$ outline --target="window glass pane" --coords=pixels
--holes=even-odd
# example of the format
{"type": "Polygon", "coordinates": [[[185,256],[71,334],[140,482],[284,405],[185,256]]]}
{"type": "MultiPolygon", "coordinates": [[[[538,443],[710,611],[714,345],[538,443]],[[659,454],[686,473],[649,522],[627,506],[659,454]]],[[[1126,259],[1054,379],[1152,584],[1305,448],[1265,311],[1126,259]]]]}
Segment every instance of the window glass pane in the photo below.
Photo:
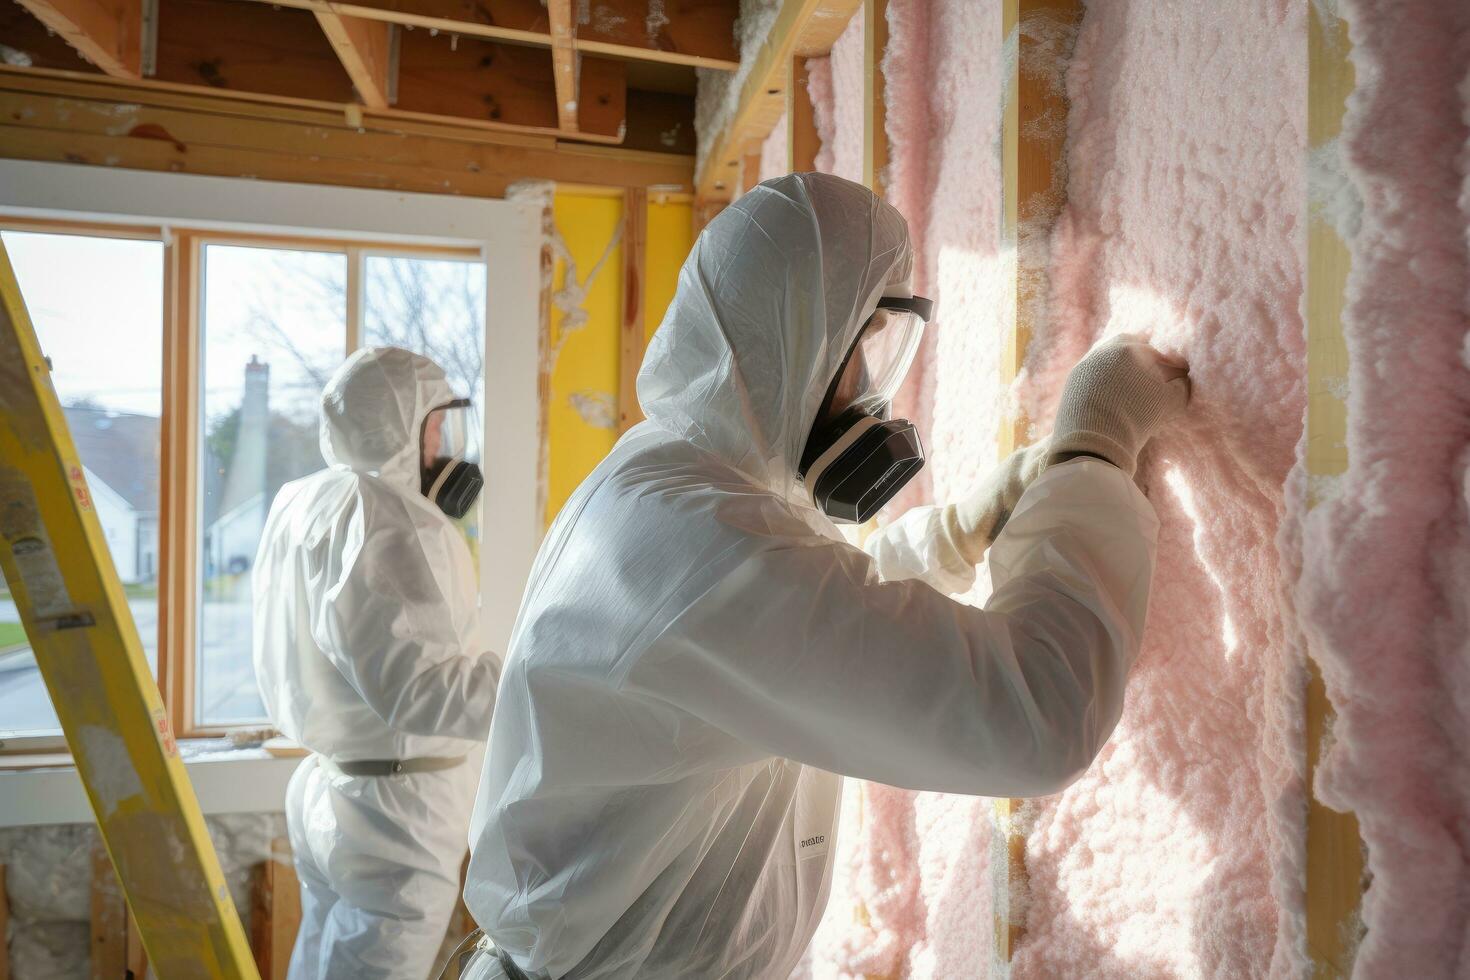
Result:
{"type": "Polygon", "coordinates": [[[318,444],[319,397],[326,380],[344,358],[346,258],[344,254],[216,245],[209,245],[204,254],[204,309],[202,346],[200,589],[196,719],[204,725],[264,722],[264,711],[254,677],[251,643],[251,568],[271,503],[281,486],[324,466],[318,444]]]}
{"type": "MultiPolygon", "coordinates": [[[[147,656],[156,674],[159,476],[162,352],[163,249],[162,243],[7,231],[0,235],[9,254],[41,346],[52,362],[52,379],[81,460],[100,523],[147,656]]],[[[59,726],[9,593],[0,579],[0,738],[59,732],[59,726]]]]}
{"type": "MultiPolygon", "coordinates": [[[[471,398],[482,419],[484,411],[485,296],[486,272],[484,264],[477,261],[435,260],[388,256],[367,256],[364,269],[363,344],[369,346],[392,345],[412,350],[430,357],[445,369],[451,387],[459,394],[471,398]]],[[[477,560],[480,531],[479,502],[460,522],[477,560]]],[[[482,459],[487,480],[495,478],[482,459]]]]}

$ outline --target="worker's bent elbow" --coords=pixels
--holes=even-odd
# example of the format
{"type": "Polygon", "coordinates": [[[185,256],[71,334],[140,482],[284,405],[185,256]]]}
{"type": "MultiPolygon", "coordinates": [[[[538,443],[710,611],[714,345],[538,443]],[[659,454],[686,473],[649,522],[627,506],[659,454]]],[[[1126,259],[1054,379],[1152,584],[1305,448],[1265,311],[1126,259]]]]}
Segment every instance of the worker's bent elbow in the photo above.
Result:
{"type": "Polygon", "coordinates": [[[1084,774],[1102,750],[1121,716],[1127,665],[1132,659],[1103,623],[1086,620],[1071,634],[1030,643],[1020,655],[1025,688],[1018,719],[1026,733],[1017,740],[1019,749],[1012,771],[1030,791],[1010,794],[1017,796],[1044,796],[1061,792],[1084,774]]]}
{"type": "Polygon", "coordinates": [[[1006,770],[1013,788],[1004,795],[1019,797],[1039,797],[1060,793],[1082,776],[1090,767],[1104,746],[1116,720],[1113,712],[1109,712],[1093,698],[1079,691],[1075,697],[1048,706],[1044,714],[1034,720],[1025,738],[1018,746],[1006,770]]]}
{"type": "Polygon", "coordinates": [[[1032,785],[1030,792],[1017,793],[1016,796],[1048,796],[1058,794],[1075,782],[1089,769],[1101,748],[1101,740],[1094,745],[1090,739],[1077,738],[1038,758],[1029,774],[1029,781],[1032,785]]]}

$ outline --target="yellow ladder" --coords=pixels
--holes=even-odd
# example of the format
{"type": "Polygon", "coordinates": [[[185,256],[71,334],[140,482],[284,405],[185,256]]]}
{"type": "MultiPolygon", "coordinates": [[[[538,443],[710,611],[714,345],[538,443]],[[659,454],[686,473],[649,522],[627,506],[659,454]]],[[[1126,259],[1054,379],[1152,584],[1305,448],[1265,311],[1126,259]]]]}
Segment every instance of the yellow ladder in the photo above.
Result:
{"type": "Polygon", "coordinates": [[[154,974],[161,978],[255,978],[259,976],[145,657],[36,336],[5,248],[0,244],[0,562],[110,856],[139,929],[154,974]]]}

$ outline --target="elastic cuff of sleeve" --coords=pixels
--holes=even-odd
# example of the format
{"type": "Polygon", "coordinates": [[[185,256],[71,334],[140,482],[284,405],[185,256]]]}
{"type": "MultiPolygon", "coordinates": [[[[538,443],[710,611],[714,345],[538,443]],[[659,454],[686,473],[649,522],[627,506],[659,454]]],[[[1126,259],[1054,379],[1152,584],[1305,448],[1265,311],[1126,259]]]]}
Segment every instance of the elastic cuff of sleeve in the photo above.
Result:
{"type": "Polygon", "coordinates": [[[1121,469],[1131,478],[1136,472],[1136,454],[1102,433],[1083,431],[1075,431],[1053,437],[1049,452],[1049,462],[1059,456],[1071,453],[1088,454],[1101,457],[1121,469]]]}
{"type": "Polygon", "coordinates": [[[953,504],[943,507],[940,517],[940,526],[949,543],[970,565],[978,566],[983,560],[990,543],[989,536],[980,532],[966,533],[960,524],[958,514],[959,508],[953,504]]]}

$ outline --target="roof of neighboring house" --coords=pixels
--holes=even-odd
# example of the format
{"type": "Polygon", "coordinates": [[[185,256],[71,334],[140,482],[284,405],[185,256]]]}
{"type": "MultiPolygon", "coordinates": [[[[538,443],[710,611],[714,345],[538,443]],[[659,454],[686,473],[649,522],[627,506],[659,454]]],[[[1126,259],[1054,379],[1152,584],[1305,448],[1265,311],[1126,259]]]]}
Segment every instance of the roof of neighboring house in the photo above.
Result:
{"type": "Polygon", "coordinates": [[[116,412],[90,407],[64,407],[64,414],[81,460],[88,470],[126,500],[133,510],[142,513],[157,513],[159,505],[160,419],[153,416],[116,412]]]}

